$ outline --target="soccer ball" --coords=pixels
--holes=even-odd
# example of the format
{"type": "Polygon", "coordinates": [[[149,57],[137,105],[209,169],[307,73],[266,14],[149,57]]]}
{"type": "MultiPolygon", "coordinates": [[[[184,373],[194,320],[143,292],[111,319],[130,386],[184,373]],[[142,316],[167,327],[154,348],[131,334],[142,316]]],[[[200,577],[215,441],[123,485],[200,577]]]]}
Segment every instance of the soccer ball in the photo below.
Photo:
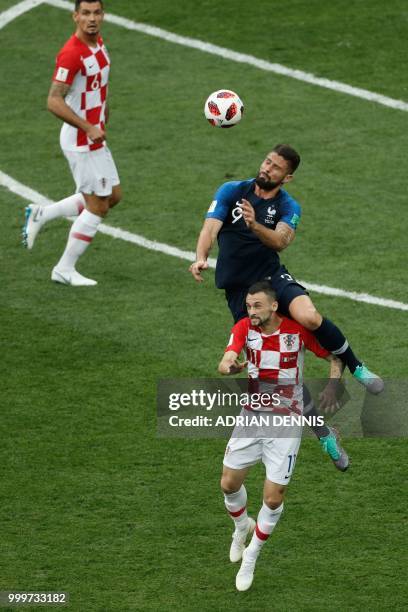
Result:
{"type": "Polygon", "coordinates": [[[235,92],[228,90],[220,90],[211,94],[206,101],[204,111],[206,117],[210,124],[216,127],[227,128],[232,127],[237,124],[241,120],[244,109],[244,105],[239,97],[235,92]]]}

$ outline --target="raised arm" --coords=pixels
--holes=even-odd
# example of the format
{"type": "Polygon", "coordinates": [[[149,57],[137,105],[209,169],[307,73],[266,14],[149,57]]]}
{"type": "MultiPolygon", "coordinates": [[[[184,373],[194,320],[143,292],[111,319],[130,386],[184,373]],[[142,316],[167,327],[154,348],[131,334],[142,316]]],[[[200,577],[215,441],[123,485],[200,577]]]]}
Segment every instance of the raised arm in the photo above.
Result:
{"type": "Polygon", "coordinates": [[[47,100],[47,109],[63,121],[85,132],[92,142],[98,144],[104,141],[106,133],[97,126],[91,124],[77,115],[67,104],[65,100],[70,88],[70,85],[63,83],[53,81],[50,88],[47,100]]]}
{"type": "Polygon", "coordinates": [[[201,273],[204,270],[208,269],[208,257],[213,245],[224,222],[214,218],[209,218],[205,220],[197,242],[196,253],[196,260],[189,268],[189,270],[197,282],[201,282],[204,280],[201,273]]]}

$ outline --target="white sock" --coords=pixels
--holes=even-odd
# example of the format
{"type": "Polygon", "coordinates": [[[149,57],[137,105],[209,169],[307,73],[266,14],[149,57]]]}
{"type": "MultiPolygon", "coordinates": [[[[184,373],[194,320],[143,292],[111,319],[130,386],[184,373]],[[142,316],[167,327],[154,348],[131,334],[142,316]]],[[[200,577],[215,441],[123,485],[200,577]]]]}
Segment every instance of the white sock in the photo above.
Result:
{"type": "Polygon", "coordinates": [[[82,193],[77,193],[64,199],[42,208],[41,222],[45,223],[56,218],[74,216],[81,214],[85,207],[86,202],[82,193]]]}
{"type": "Polygon", "coordinates": [[[85,209],[78,217],[73,224],[70,231],[66,248],[61,258],[56,267],[61,270],[71,270],[75,268],[75,265],[78,259],[85,251],[93,239],[97,231],[97,227],[102,220],[102,218],[92,213],[85,209]]]}
{"type": "Polygon", "coordinates": [[[283,511],[283,503],[276,509],[272,510],[264,502],[257,518],[257,523],[251,541],[246,550],[246,554],[248,558],[255,559],[257,558],[262,547],[276,526],[283,511]]]}
{"type": "Polygon", "coordinates": [[[246,506],[247,502],[247,493],[243,484],[240,489],[236,492],[231,494],[224,494],[224,499],[226,508],[231,517],[234,522],[237,529],[244,529],[247,525],[248,518],[246,506]]]}

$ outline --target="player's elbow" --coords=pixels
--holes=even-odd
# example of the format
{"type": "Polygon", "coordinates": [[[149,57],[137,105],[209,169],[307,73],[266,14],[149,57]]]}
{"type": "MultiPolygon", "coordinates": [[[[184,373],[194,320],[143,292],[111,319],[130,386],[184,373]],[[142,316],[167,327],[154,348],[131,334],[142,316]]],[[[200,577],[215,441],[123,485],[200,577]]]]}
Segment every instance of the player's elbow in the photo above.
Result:
{"type": "Polygon", "coordinates": [[[58,114],[59,104],[60,100],[54,96],[50,95],[49,95],[47,99],[47,105],[46,103],[47,110],[51,112],[53,114],[58,116],[58,114]]]}
{"type": "Polygon", "coordinates": [[[281,252],[289,245],[290,241],[283,237],[281,237],[278,241],[277,245],[276,245],[275,249],[277,252],[281,252]]]}
{"type": "Polygon", "coordinates": [[[52,97],[50,96],[47,97],[46,105],[46,109],[51,112],[54,113],[54,101],[52,97]]]}
{"type": "Polygon", "coordinates": [[[270,237],[269,236],[263,240],[262,241],[267,247],[272,249],[276,252],[280,252],[284,249],[286,245],[283,242],[281,238],[276,236],[270,237]]]}

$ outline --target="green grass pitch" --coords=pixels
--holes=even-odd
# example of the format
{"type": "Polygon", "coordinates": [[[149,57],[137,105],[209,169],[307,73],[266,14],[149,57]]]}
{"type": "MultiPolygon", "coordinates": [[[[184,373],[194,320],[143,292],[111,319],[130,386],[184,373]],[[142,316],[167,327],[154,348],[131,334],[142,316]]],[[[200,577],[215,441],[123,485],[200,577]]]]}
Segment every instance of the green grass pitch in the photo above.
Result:
{"type": "MultiPolygon", "coordinates": [[[[80,263],[80,271],[99,281],[97,289],[75,291],[50,283],[49,275],[64,246],[69,226],[65,220],[47,225],[30,254],[21,248],[19,235],[25,201],[0,186],[0,210],[2,403],[0,479],[1,521],[0,589],[70,591],[72,610],[85,612],[166,611],[299,611],[404,610],[406,602],[406,492],[403,488],[406,442],[401,439],[345,439],[353,464],[348,474],[337,473],[313,439],[303,443],[282,520],[260,556],[252,589],[245,594],[235,592],[235,568],[227,560],[232,528],[218,486],[225,440],[166,440],[156,438],[156,387],[159,378],[212,377],[228,336],[231,321],[222,294],[214,288],[212,270],[201,287],[193,285],[187,262],[100,235],[80,263]]],[[[291,272],[303,280],[408,302],[406,262],[406,113],[266,72],[107,24],[103,31],[112,59],[110,144],[120,171],[125,197],[106,223],[192,251],[206,210],[219,183],[254,175],[265,153],[277,142],[288,141],[301,151],[303,161],[289,190],[304,206],[296,241],[281,258],[291,272]],[[206,123],[202,110],[207,94],[224,86],[238,91],[246,105],[245,119],[233,130],[215,130],[206,123]]],[[[114,0],[105,4],[109,12],[406,101],[408,90],[401,65],[401,40],[406,40],[408,12],[404,1],[295,1],[286,6],[273,0],[181,2],[114,0]]],[[[56,52],[73,30],[68,12],[42,5],[0,30],[1,116],[0,170],[54,200],[73,193],[72,179],[58,145],[59,124],[44,108],[56,52]]],[[[313,299],[321,311],[339,324],[368,364],[387,378],[402,379],[406,376],[408,338],[405,312],[314,294],[313,299]]],[[[248,477],[249,509],[254,516],[260,505],[263,470],[259,465],[248,477]]],[[[310,356],[306,365],[308,376],[323,376],[326,366],[310,356]]],[[[9,0],[0,0],[0,13],[14,4],[9,0]]]]}

